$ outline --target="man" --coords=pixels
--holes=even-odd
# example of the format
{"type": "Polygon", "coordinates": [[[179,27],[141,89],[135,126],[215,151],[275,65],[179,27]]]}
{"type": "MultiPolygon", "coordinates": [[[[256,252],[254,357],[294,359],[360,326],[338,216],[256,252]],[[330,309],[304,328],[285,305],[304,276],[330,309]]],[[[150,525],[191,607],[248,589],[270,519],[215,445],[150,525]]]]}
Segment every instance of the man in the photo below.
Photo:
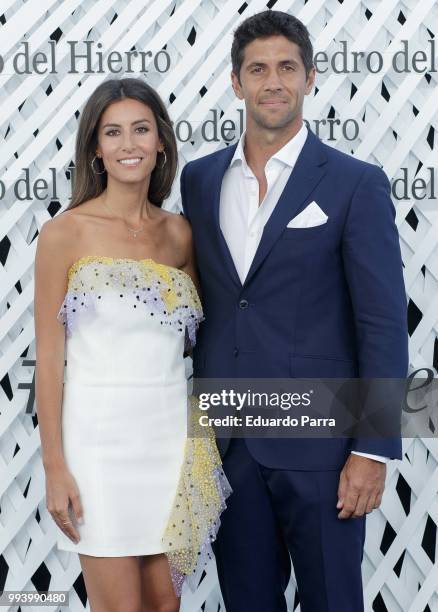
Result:
{"type": "MultiPolygon", "coordinates": [[[[200,330],[194,357],[194,376],[207,378],[366,377],[405,378],[407,371],[406,301],[399,244],[389,183],[382,170],[325,146],[302,122],[303,97],[311,92],[315,77],[312,46],[305,26],[294,17],[280,11],[266,11],[246,19],[236,30],[232,47],[232,85],[237,97],[246,103],[246,130],[239,143],[187,164],[182,172],[181,188],[184,213],[192,225],[206,319],[200,330]]],[[[361,570],[365,532],[365,515],[381,504],[388,458],[401,458],[401,439],[363,438],[324,439],[218,439],[225,471],[233,489],[215,547],[219,579],[227,612],[287,612],[284,593],[290,574],[289,553],[293,562],[302,612],[359,612],[363,610],[361,570]]]]}

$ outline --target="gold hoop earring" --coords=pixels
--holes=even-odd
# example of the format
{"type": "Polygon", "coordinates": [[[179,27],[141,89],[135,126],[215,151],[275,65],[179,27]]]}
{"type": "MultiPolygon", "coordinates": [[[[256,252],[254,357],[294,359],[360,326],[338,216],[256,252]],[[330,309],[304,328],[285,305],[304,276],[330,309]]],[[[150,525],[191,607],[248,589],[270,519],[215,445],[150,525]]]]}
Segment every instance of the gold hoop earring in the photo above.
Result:
{"type": "Polygon", "coordinates": [[[105,167],[102,172],[96,172],[94,168],[94,161],[96,160],[96,156],[94,156],[93,160],[91,162],[91,168],[94,174],[99,175],[104,174],[106,171],[105,167]]]}
{"type": "Polygon", "coordinates": [[[160,167],[157,163],[156,167],[159,169],[163,169],[165,165],[167,162],[167,157],[166,152],[164,149],[162,152],[164,156],[164,160],[160,167]]]}

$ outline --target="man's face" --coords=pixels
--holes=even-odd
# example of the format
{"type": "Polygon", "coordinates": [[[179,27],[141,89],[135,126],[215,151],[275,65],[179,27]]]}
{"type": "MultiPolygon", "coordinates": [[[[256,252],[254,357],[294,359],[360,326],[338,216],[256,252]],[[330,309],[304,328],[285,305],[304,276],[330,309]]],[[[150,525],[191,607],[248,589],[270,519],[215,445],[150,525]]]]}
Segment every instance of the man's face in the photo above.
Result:
{"type": "Polygon", "coordinates": [[[314,67],[307,76],[298,45],[290,41],[282,35],[269,37],[257,39],[248,44],[244,50],[244,57],[240,72],[240,84],[235,72],[231,73],[233,88],[238,98],[245,100],[248,127],[252,122],[262,128],[273,130],[283,128],[302,115],[302,111],[304,96],[309,94],[313,86],[315,75],[314,67]]]}

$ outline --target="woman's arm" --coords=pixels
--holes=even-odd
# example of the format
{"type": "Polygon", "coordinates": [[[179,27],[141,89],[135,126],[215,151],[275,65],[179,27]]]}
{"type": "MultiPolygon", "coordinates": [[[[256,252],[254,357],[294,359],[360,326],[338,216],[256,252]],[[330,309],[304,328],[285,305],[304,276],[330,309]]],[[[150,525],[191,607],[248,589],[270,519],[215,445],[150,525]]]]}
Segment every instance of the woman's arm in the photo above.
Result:
{"type": "MultiPolygon", "coordinates": [[[[191,277],[202,304],[202,296],[197,271],[194,247],[192,237],[192,232],[190,224],[182,215],[172,214],[169,226],[169,238],[181,262],[185,262],[179,267],[191,277]]],[[[184,353],[184,357],[188,356],[192,356],[192,349],[186,347],[184,353]]]]}
{"type": "Polygon", "coordinates": [[[189,222],[184,217],[180,215],[179,218],[180,247],[183,253],[183,257],[185,262],[181,269],[191,276],[199,296],[202,302],[202,295],[198,275],[193,241],[192,236],[192,230],[189,222]]]}
{"type": "Polygon", "coordinates": [[[46,468],[64,464],[61,435],[61,409],[63,386],[64,364],[65,332],[64,326],[57,320],[57,314],[64,298],[67,288],[67,267],[65,249],[65,240],[61,225],[53,219],[42,226],[38,240],[35,261],[35,278],[34,311],[36,347],[36,402],[42,449],[43,464],[46,468]]]}
{"type": "Polygon", "coordinates": [[[60,528],[73,540],[78,535],[72,524],[63,524],[70,519],[68,512],[69,499],[71,499],[76,516],[81,515],[78,490],[74,481],[66,466],[62,445],[61,416],[64,371],[65,329],[57,316],[67,289],[67,271],[71,257],[68,251],[66,226],[68,219],[56,218],[44,224],[39,234],[35,260],[35,282],[34,307],[36,359],[35,393],[43,463],[46,475],[47,508],[60,528]]]}

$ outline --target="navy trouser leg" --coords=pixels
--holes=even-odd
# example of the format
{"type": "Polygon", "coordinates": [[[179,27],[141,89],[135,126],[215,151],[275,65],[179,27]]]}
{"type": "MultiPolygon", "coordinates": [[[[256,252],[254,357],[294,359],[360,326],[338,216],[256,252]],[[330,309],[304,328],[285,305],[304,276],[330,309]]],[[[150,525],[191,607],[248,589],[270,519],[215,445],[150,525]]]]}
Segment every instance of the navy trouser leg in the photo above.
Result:
{"type": "Polygon", "coordinates": [[[273,511],[269,489],[261,476],[259,464],[252,458],[243,440],[233,439],[223,461],[223,467],[234,493],[227,499],[227,508],[221,517],[221,524],[214,548],[220,585],[227,612],[287,612],[284,593],[290,577],[290,558],[280,531],[278,520],[273,511]]]}
{"type": "Polygon", "coordinates": [[[301,471],[277,470],[260,466],[261,473],[271,492],[275,511],[280,520],[285,539],[292,558],[298,589],[302,612],[364,612],[361,565],[365,535],[365,517],[342,519],[336,518],[339,511],[336,507],[339,478],[339,471],[301,471]]]}

